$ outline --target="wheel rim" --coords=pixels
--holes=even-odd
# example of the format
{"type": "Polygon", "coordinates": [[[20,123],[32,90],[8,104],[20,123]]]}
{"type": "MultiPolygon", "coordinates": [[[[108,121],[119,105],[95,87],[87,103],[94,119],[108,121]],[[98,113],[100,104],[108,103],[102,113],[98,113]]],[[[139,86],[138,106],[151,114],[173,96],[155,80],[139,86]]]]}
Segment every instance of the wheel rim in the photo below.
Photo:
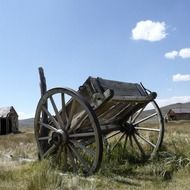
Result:
{"type": "Polygon", "coordinates": [[[137,112],[130,116],[128,120],[124,122],[121,126],[121,130],[117,131],[110,135],[106,137],[110,142],[109,141],[111,151],[113,151],[117,145],[120,145],[125,153],[127,153],[129,157],[140,159],[154,158],[161,145],[163,140],[164,130],[164,124],[160,109],[154,100],[147,105],[142,108],[137,112]],[[115,138],[114,143],[113,142],[112,138],[115,138]]]}
{"type": "Polygon", "coordinates": [[[35,130],[35,135],[39,152],[40,158],[46,158],[51,157],[54,163],[57,163],[58,168],[62,169],[65,171],[79,172],[83,172],[85,175],[89,175],[95,172],[99,168],[102,158],[102,142],[101,133],[98,121],[92,109],[88,103],[76,92],[70,89],[62,88],[55,88],[46,92],[44,96],[40,100],[37,107],[36,111],[34,124],[35,130]]]}

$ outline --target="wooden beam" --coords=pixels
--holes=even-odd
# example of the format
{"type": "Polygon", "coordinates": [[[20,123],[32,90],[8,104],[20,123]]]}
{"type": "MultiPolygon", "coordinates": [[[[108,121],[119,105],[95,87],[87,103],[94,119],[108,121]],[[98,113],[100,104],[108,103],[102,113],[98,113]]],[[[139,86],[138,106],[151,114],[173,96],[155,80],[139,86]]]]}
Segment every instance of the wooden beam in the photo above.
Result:
{"type": "Polygon", "coordinates": [[[39,72],[40,80],[40,84],[41,96],[42,96],[46,93],[47,89],[46,80],[44,73],[44,71],[42,67],[40,67],[38,68],[39,72]]]}

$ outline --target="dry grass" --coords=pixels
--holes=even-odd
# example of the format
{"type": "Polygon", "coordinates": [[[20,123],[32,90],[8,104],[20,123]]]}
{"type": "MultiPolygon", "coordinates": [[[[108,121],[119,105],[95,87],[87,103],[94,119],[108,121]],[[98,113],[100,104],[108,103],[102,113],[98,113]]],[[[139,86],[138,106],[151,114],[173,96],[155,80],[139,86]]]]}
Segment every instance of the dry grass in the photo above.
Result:
{"type": "Polygon", "coordinates": [[[163,147],[160,153],[156,159],[152,161],[136,163],[129,160],[123,152],[118,153],[119,148],[114,151],[111,158],[109,159],[105,156],[100,170],[96,175],[85,178],[79,175],[77,176],[69,173],[63,174],[51,167],[48,161],[37,161],[37,154],[36,145],[34,140],[33,129],[28,129],[19,134],[14,135],[0,136],[0,190],[33,190],[44,189],[48,190],[53,189],[60,190],[58,189],[78,190],[82,189],[86,190],[103,189],[116,189],[120,190],[129,189],[168,189],[166,190],[180,189],[184,190],[189,188],[190,178],[190,122],[180,121],[182,122],[174,122],[166,124],[166,130],[163,147]]]}
{"type": "Polygon", "coordinates": [[[2,136],[0,136],[0,159],[3,160],[12,160],[27,159],[31,159],[33,160],[36,154],[36,148],[34,145],[34,136],[32,131],[30,129],[30,132],[28,132],[24,131],[18,134],[13,134],[2,136]]]}

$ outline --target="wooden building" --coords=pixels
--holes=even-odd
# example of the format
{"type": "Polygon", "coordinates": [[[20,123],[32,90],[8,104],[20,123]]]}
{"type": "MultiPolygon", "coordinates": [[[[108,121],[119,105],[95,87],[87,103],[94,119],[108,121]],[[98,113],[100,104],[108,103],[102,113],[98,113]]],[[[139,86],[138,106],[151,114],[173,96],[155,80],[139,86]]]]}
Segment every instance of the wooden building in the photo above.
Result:
{"type": "Polygon", "coordinates": [[[184,120],[190,120],[190,109],[184,108],[177,108],[173,109],[170,109],[167,114],[166,117],[167,121],[171,121],[184,120]]]}
{"type": "Polygon", "coordinates": [[[13,106],[9,107],[4,107],[0,108],[0,135],[4,135],[10,133],[14,133],[18,132],[18,115],[13,106]]]}

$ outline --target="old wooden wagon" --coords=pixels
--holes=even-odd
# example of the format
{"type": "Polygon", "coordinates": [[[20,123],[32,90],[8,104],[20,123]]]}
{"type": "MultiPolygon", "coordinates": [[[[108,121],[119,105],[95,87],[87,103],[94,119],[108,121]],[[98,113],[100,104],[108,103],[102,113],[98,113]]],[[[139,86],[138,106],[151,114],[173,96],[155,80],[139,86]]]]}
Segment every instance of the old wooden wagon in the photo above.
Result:
{"type": "Polygon", "coordinates": [[[41,90],[42,96],[37,106],[34,123],[35,133],[40,159],[51,157],[63,170],[75,172],[80,171],[87,175],[89,175],[97,171],[101,164],[103,153],[103,142],[109,145],[109,150],[113,150],[117,145],[122,146],[122,151],[131,151],[130,153],[142,158],[153,158],[156,154],[163,140],[164,128],[163,119],[159,108],[155,101],[156,93],[148,90],[141,84],[121,82],[90,77],[87,79],[77,92],[68,88],[53,88],[46,91],[46,83],[42,68],[40,68],[41,90]]]}

